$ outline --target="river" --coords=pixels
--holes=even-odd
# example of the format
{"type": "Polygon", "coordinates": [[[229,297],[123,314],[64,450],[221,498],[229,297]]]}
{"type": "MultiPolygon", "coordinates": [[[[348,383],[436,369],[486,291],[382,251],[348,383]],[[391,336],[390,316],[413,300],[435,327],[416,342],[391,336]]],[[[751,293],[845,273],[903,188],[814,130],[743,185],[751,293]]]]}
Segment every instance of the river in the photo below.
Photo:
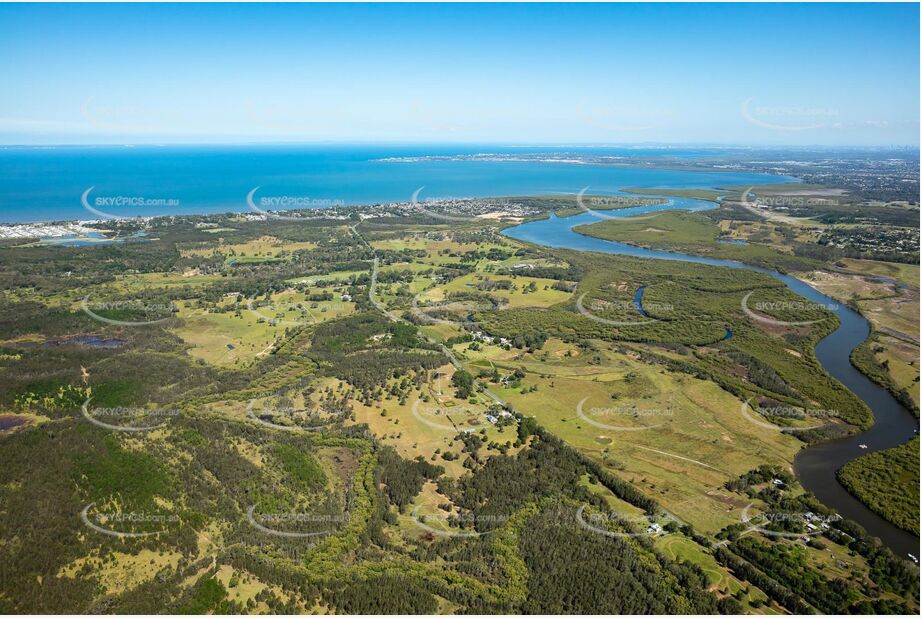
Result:
{"type": "MultiPolygon", "coordinates": [[[[871,534],[877,537],[897,555],[907,558],[908,554],[919,555],[919,538],[887,522],[846,491],[836,478],[836,471],[846,463],[862,455],[896,446],[912,438],[918,431],[918,420],[887,391],[874,383],[850,364],[850,352],[869,336],[871,326],[863,316],[841,303],[819,292],[801,280],[778,272],[737,262],[643,248],[627,244],[590,237],[574,232],[573,227],[602,221],[598,215],[587,212],[573,217],[559,218],[551,214],[548,219],[530,222],[505,230],[504,234],[512,238],[550,247],[600,252],[646,258],[691,262],[759,272],[780,280],[791,290],[815,303],[830,307],[840,320],[839,327],[820,341],[816,348],[816,356],[826,371],[863,400],[872,411],[875,422],[871,429],[850,437],[805,447],[795,456],[794,469],[801,484],[824,504],[860,524],[871,534]]],[[[681,209],[694,211],[716,208],[712,202],[682,198],[669,198],[669,204],[637,207],[603,212],[605,218],[631,217],[657,211],[681,209]]]]}

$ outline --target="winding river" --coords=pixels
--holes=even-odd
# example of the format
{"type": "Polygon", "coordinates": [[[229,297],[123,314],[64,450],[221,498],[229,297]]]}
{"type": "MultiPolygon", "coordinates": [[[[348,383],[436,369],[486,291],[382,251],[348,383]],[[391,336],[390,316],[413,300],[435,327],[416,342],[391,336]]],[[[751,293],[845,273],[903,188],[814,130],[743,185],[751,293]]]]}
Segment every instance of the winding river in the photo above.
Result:
{"type": "Polygon", "coordinates": [[[887,391],[874,383],[852,366],[849,359],[852,351],[870,335],[870,324],[857,312],[816,290],[799,279],[773,271],[737,262],[644,248],[582,235],[574,231],[574,227],[598,222],[604,218],[632,217],[659,211],[680,209],[698,211],[717,207],[711,202],[682,198],[666,198],[670,203],[635,207],[597,213],[587,212],[573,217],[561,218],[552,215],[547,219],[527,223],[506,229],[503,233],[512,238],[550,247],[601,252],[645,258],[682,261],[754,271],[768,275],[783,282],[790,290],[816,303],[831,308],[840,320],[839,327],[820,341],[816,348],[816,356],[826,371],[863,400],[872,411],[875,421],[872,428],[856,435],[803,448],[795,457],[794,470],[802,485],[823,503],[863,526],[869,533],[877,537],[897,555],[907,558],[908,554],[919,555],[919,538],[891,524],[873,512],[844,489],[836,477],[836,471],[846,463],[862,455],[896,446],[910,439],[918,430],[918,420],[887,391]]]}

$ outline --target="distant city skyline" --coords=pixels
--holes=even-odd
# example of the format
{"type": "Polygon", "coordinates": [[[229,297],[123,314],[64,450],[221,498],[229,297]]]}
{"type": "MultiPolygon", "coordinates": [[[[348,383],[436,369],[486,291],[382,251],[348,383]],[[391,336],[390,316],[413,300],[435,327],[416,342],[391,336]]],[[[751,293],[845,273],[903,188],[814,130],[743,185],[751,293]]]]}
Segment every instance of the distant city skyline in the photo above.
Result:
{"type": "Polygon", "coordinates": [[[919,142],[919,5],[907,4],[612,4],[390,5],[372,4],[0,5],[0,75],[6,96],[0,99],[0,145],[241,143],[431,143],[553,145],[614,144],[796,146],[917,146],[919,142]]]}

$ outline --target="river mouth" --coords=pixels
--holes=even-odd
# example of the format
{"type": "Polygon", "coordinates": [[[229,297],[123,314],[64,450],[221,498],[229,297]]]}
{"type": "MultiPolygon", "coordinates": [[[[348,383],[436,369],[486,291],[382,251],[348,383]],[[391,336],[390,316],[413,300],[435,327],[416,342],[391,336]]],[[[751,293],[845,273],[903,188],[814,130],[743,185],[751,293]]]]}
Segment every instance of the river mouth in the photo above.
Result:
{"type": "MultiPolygon", "coordinates": [[[[806,446],[794,457],[794,470],[800,483],[824,504],[864,527],[870,534],[877,537],[897,555],[907,559],[908,554],[918,555],[919,538],[883,519],[850,494],[838,481],[837,472],[844,464],[863,455],[897,446],[917,435],[919,421],[887,391],[870,380],[850,364],[850,353],[870,335],[870,324],[859,313],[821,293],[799,279],[770,270],[737,262],[644,248],[582,235],[574,231],[573,227],[598,222],[597,214],[587,213],[561,219],[551,213],[550,218],[526,223],[503,230],[503,234],[514,239],[550,247],[654,259],[681,261],[753,271],[768,275],[782,282],[793,292],[823,306],[832,307],[840,322],[837,329],[822,339],[816,347],[816,356],[825,371],[861,399],[872,410],[874,425],[868,430],[846,438],[806,446]]],[[[703,210],[718,207],[711,202],[682,198],[665,198],[671,201],[670,210],[703,210]]],[[[629,217],[664,209],[660,207],[641,207],[605,212],[605,218],[629,217]]]]}

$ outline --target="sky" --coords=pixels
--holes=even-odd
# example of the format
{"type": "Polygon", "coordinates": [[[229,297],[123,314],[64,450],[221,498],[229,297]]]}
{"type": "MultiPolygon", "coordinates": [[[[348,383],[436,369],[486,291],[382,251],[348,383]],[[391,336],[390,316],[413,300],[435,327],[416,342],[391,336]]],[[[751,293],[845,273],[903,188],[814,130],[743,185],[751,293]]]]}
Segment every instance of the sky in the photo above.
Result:
{"type": "Polygon", "coordinates": [[[917,145],[919,141],[919,4],[644,4],[370,5],[358,4],[42,5],[0,4],[0,144],[213,143],[288,142],[583,144],[659,143],[765,145],[917,145]]]}

